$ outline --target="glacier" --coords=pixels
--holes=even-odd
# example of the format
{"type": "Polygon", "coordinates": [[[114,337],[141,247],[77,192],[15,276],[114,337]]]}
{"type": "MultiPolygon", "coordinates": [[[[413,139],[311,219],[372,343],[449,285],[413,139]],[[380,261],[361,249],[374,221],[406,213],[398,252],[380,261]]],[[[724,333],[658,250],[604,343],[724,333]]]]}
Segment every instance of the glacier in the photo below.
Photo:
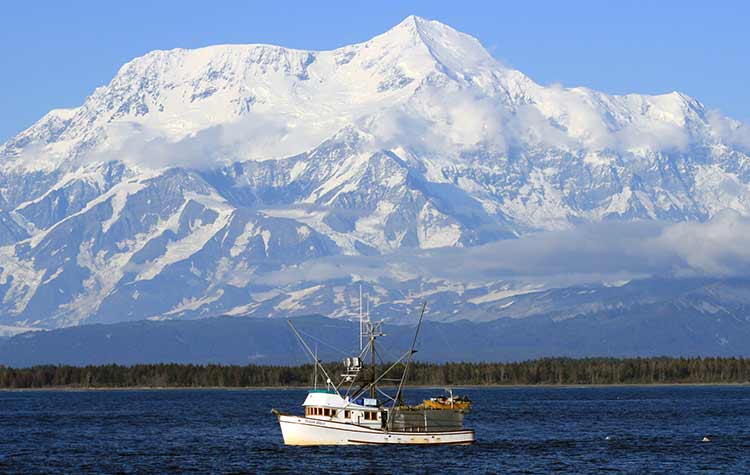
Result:
{"type": "Polygon", "coordinates": [[[12,328],[50,328],[145,319],[195,318],[227,315],[264,317],[318,313],[345,318],[356,308],[356,284],[363,282],[375,312],[409,321],[420,298],[431,301],[430,319],[515,317],[513,300],[550,288],[554,282],[540,278],[526,280],[484,275],[451,278],[421,273],[400,256],[439,256],[443,249],[469,249],[594,223],[651,221],[661,223],[708,222],[730,209],[742,216],[750,215],[750,134],[748,127],[681,93],[610,95],[581,87],[544,86],[493,58],[478,40],[438,22],[411,16],[390,30],[365,42],[328,51],[303,51],[268,45],[221,45],[191,50],[153,51],[124,65],[108,85],[96,89],[79,108],[53,111],[0,147],[0,324],[12,328]]]}

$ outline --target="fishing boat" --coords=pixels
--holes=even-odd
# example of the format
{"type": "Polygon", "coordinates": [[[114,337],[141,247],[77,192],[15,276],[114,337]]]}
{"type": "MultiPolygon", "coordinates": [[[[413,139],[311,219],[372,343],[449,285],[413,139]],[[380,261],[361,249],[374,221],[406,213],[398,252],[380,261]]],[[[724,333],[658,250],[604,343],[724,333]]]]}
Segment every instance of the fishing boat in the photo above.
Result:
{"type": "Polygon", "coordinates": [[[285,445],[371,445],[392,444],[463,445],[475,443],[474,430],[463,428],[464,417],[470,410],[470,401],[466,398],[454,398],[451,392],[448,398],[430,398],[417,405],[405,404],[403,398],[404,384],[407,378],[426,307],[423,305],[410,350],[379,375],[376,371],[376,339],[383,336],[382,323],[370,321],[369,312],[363,315],[360,302],[359,329],[359,353],[344,360],[344,370],[335,382],[292,322],[288,322],[297,339],[314,362],[314,388],[309,391],[303,403],[304,414],[297,415],[285,413],[272,409],[278,420],[285,445]],[[392,395],[380,384],[389,381],[398,383],[392,395]],[[325,378],[325,388],[317,388],[318,372],[325,378]],[[403,369],[400,379],[387,378],[398,369],[403,369]],[[369,366],[363,364],[369,358],[369,366]]]}

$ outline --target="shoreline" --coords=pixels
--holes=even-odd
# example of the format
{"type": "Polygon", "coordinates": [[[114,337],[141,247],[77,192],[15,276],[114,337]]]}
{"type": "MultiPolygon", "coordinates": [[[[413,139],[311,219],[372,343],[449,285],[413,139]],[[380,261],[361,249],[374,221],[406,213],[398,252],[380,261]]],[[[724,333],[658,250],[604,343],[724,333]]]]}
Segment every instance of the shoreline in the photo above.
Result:
{"type": "MultiPolygon", "coordinates": [[[[675,387],[750,387],[750,382],[738,382],[734,383],[720,382],[697,383],[686,382],[684,383],[635,383],[613,384],[554,384],[474,385],[412,385],[407,387],[414,389],[431,389],[442,390],[446,388],[457,389],[527,389],[531,388],[552,389],[619,388],[675,387]]],[[[12,388],[0,388],[0,392],[40,392],[63,391],[77,392],[100,391],[220,391],[259,391],[282,390],[309,390],[309,386],[258,386],[238,387],[216,386],[195,387],[181,386],[163,386],[93,387],[53,386],[46,387],[12,388]]],[[[382,386],[388,388],[397,386],[382,386]]]]}

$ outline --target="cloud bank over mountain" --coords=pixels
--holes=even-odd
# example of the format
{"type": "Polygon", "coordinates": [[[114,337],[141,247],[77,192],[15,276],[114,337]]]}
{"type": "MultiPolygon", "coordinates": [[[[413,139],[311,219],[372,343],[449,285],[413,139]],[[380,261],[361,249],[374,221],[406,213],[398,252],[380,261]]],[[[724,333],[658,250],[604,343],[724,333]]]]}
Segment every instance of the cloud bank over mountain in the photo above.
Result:
{"type": "Polygon", "coordinates": [[[339,256],[316,259],[270,274],[267,282],[284,285],[300,281],[319,282],[359,275],[366,279],[391,278],[406,274],[456,281],[494,282],[500,280],[514,280],[524,282],[544,281],[549,285],[561,286],[604,281],[613,282],[642,278],[750,277],[750,250],[745,239],[750,231],[750,218],[733,211],[725,211],[705,222],[670,223],[655,221],[592,223],[569,229],[544,232],[467,248],[443,248],[426,251],[408,251],[382,256],[339,256]]]}

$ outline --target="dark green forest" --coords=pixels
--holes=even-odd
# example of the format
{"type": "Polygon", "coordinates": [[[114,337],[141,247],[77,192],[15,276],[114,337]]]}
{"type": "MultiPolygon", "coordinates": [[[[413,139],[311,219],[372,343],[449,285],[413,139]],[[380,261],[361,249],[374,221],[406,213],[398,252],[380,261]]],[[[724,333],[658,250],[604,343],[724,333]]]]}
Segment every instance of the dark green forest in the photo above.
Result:
{"type": "MultiPolygon", "coordinates": [[[[750,383],[750,359],[740,358],[587,358],[583,359],[551,358],[509,363],[414,363],[409,372],[409,383],[416,385],[443,386],[478,385],[579,385],[620,384],[667,384],[750,383]]],[[[148,364],[129,366],[114,365],[86,366],[85,367],[44,365],[27,368],[13,368],[0,366],[0,388],[98,388],[165,387],[182,388],[225,387],[229,388],[306,386],[312,383],[312,365],[301,366],[148,364]]],[[[342,368],[338,364],[326,363],[329,374],[338,375],[342,368]]],[[[402,369],[397,369],[393,375],[398,378],[402,369]]],[[[389,365],[381,365],[377,371],[382,371],[389,365]]]]}

